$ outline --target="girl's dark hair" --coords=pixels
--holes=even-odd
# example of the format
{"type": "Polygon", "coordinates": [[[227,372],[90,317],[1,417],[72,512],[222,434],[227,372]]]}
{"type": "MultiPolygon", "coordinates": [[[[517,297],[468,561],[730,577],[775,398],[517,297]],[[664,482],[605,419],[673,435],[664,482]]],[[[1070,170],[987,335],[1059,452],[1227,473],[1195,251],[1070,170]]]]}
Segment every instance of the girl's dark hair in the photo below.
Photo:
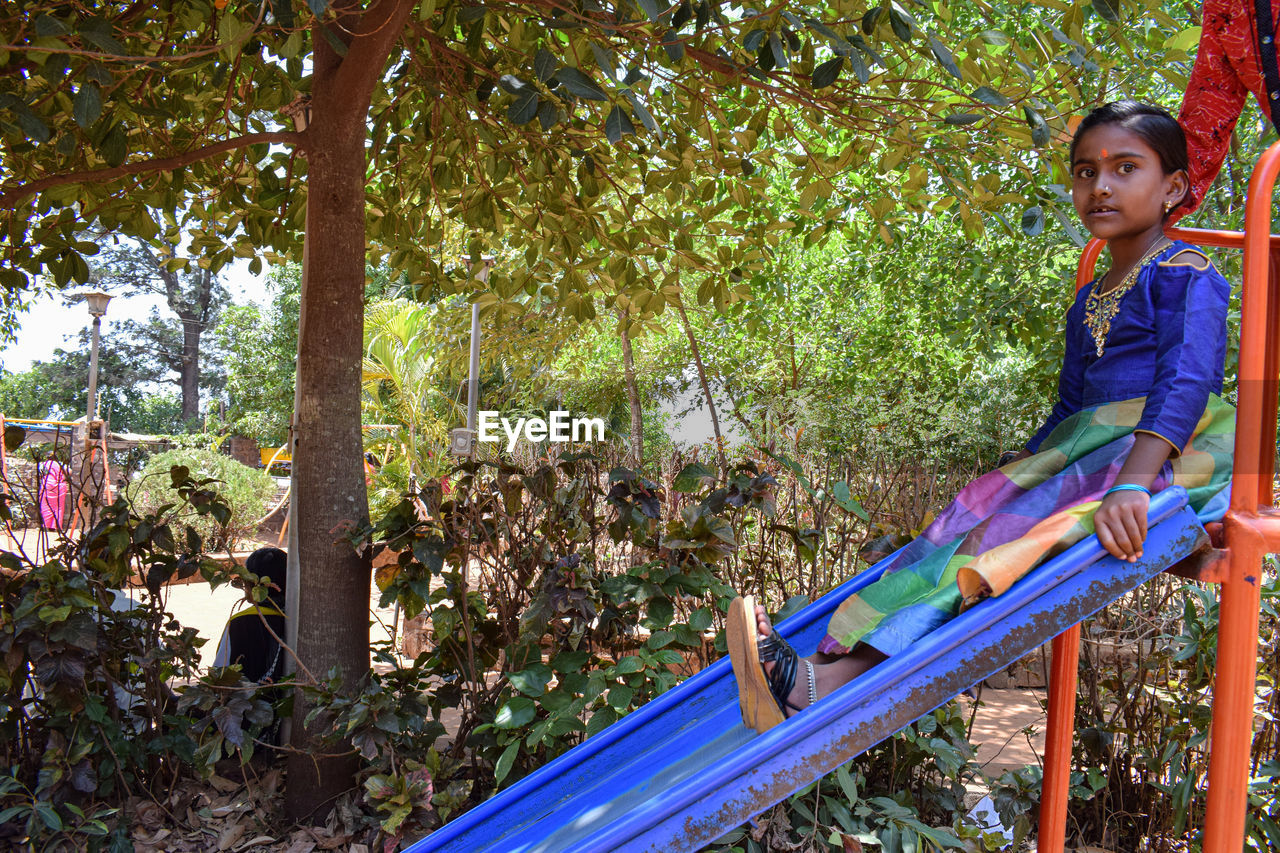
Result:
{"type": "Polygon", "coordinates": [[[282,550],[271,546],[258,549],[249,555],[245,563],[245,568],[256,575],[269,577],[271,581],[280,590],[269,590],[269,596],[279,604],[283,604],[287,586],[287,554],[282,550]]]}
{"type": "MultiPolygon", "coordinates": [[[[1138,136],[1159,155],[1164,173],[1169,174],[1179,171],[1190,172],[1185,133],[1179,124],[1168,111],[1160,107],[1131,100],[1122,100],[1105,104],[1091,111],[1079,125],[1071,141],[1069,151],[1069,161],[1074,164],[1077,145],[1091,129],[1105,125],[1118,125],[1138,136]]],[[[1185,194],[1176,207],[1182,205],[1188,199],[1185,194]]]]}

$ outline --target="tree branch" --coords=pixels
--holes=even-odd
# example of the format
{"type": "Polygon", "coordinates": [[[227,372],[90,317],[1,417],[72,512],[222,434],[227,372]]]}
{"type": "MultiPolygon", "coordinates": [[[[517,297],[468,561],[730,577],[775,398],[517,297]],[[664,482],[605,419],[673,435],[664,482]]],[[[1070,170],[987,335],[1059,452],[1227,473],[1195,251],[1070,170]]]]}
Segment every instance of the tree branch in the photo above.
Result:
{"type": "Polygon", "coordinates": [[[348,52],[338,69],[332,87],[332,92],[370,92],[375,82],[381,77],[392,47],[403,32],[413,4],[412,0],[379,0],[361,16],[348,52]]]}
{"type": "Polygon", "coordinates": [[[0,208],[12,208],[21,200],[51,187],[74,183],[98,183],[122,176],[152,172],[170,171],[218,154],[259,143],[278,143],[305,146],[305,134],[296,132],[277,131],[248,134],[221,141],[166,158],[154,158],[132,162],[116,167],[54,175],[24,183],[12,182],[0,185],[0,208]]]}

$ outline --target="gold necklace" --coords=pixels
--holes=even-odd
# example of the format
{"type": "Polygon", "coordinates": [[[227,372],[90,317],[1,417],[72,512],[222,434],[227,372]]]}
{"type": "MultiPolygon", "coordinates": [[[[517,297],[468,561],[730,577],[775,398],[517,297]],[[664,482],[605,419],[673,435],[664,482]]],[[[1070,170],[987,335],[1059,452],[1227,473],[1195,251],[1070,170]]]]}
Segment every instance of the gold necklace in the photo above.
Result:
{"type": "MultiPolygon", "coordinates": [[[[1132,267],[1118,286],[1105,292],[1101,292],[1102,278],[1092,287],[1085,303],[1085,314],[1084,321],[1096,345],[1096,356],[1102,357],[1110,330],[1112,320],[1119,314],[1120,303],[1126,293],[1132,289],[1142,268],[1168,246],[1159,245],[1149,251],[1132,267]]],[[[1165,239],[1161,234],[1155,242],[1160,243],[1165,239]]]]}

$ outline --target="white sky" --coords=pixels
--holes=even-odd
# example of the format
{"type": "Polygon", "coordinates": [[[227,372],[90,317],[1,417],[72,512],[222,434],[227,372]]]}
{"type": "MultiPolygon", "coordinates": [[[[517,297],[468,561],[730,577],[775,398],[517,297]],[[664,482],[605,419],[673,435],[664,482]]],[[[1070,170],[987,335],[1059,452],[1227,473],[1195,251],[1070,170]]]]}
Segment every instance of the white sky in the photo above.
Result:
{"type": "MultiPolygon", "coordinates": [[[[0,368],[9,373],[25,371],[35,361],[48,360],[56,348],[69,349],[77,345],[77,336],[80,330],[89,326],[90,316],[83,301],[67,305],[61,295],[46,294],[35,301],[19,318],[20,324],[15,343],[7,344],[0,352],[0,368]]],[[[222,276],[236,303],[243,304],[249,302],[266,303],[265,275],[253,276],[247,271],[247,260],[239,259],[224,270],[222,276]]],[[[151,307],[164,305],[160,298],[148,295],[132,297],[114,296],[101,323],[104,335],[109,333],[114,318],[142,319],[149,315],[151,307]]],[[[76,294],[89,288],[75,288],[67,292],[76,294]]]]}

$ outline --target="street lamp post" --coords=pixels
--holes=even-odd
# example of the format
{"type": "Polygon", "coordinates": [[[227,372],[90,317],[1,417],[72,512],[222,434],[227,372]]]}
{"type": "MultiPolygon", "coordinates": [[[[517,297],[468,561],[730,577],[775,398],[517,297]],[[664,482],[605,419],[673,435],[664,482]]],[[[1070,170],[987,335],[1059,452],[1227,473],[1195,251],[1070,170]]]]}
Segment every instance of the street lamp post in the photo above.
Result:
{"type": "Polygon", "coordinates": [[[91,429],[90,425],[96,418],[97,398],[98,358],[100,338],[101,319],[105,314],[108,303],[112,297],[102,292],[85,293],[85,299],[92,318],[92,323],[86,427],[91,429]]]}
{"type": "MultiPolygon", "coordinates": [[[[456,455],[474,458],[476,449],[479,390],[480,324],[480,305],[473,302],[472,307],[468,391],[467,425],[465,429],[456,429],[451,432],[451,451],[456,455]]],[[[475,278],[483,284],[487,283],[494,261],[494,256],[483,256],[473,269],[475,278]]]]}

